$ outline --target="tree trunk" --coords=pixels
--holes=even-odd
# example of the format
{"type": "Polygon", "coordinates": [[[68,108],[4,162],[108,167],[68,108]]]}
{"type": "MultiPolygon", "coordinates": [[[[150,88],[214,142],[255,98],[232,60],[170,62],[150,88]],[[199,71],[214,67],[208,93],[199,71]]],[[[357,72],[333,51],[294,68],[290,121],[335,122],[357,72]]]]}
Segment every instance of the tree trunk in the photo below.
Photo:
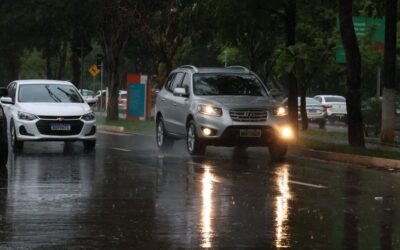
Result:
{"type": "MultiPolygon", "coordinates": [[[[289,90],[288,97],[289,119],[291,125],[293,129],[295,139],[299,138],[298,137],[298,92],[297,79],[293,73],[289,73],[287,77],[288,89],[289,90]]],[[[295,44],[296,26],[296,0],[289,0],[288,5],[286,8],[286,21],[285,25],[286,31],[286,39],[287,39],[286,43],[287,47],[291,46],[295,44]]]]}
{"type": "Polygon", "coordinates": [[[51,56],[49,52],[47,50],[46,55],[46,75],[47,79],[53,79],[52,69],[51,60],[51,56]]]}
{"type": "Polygon", "coordinates": [[[348,140],[350,146],[361,147],[365,147],[363,128],[363,123],[361,109],[361,95],[360,90],[361,84],[361,80],[360,76],[361,72],[361,60],[360,53],[352,19],[352,0],[338,0],[339,6],[339,10],[340,28],[341,34],[346,56],[347,76],[347,90],[346,99],[348,118],[348,140]]]}
{"type": "Polygon", "coordinates": [[[62,80],[64,77],[67,54],[67,44],[66,42],[62,42],[60,49],[59,62],[59,66],[57,74],[57,79],[62,80]]]}
{"type": "Polygon", "coordinates": [[[397,26],[397,0],[386,0],[385,12],[386,12],[385,44],[384,55],[384,85],[382,103],[382,113],[381,134],[381,138],[382,142],[393,143],[394,141],[395,110],[395,92],[396,70],[396,48],[397,26]]]}
{"type": "Polygon", "coordinates": [[[72,53],[71,57],[70,58],[72,70],[72,82],[78,89],[80,85],[80,84],[81,64],[79,58],[79,57],[76,53],[72,53]]]}
{"type": "Polygon", "coordinates": [[[118,63],[112,62],[111,63],[107,65],[112,65],[114,66],[108,68],[110,73],[110,81],[108,87],[108,97],[107,120],[118,120],[119,118],[118,104],[119,84],[119,80],[118,63]]]}
{"type": "Polygon", "coordinates": [[[18,79],[19,66],[20,66],[18,58],[20,58],[11,50],[9,51],[8,51],[6,56],[4,57],[8,58],[6,62],[5,69],[5,81],[6,85],[12,81],[18,79]]]}

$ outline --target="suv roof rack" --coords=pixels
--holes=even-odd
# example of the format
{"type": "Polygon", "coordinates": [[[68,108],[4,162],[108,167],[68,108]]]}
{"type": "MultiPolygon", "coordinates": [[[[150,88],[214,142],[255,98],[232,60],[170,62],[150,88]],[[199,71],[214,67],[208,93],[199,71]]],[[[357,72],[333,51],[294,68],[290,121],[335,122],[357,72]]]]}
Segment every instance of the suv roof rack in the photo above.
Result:
{"type": "Polygon", "coordinates": [[[196,67],[192,65],[183,65],[178,68],[188,68],[194,70],[197,74],[198,70],[197,67],[196,67]]]}
{"type": "Polygon", "coordinates": [[[249,69],[243,66],[235,65],[231,66],[229,66],[225,68],[236,69],[240,69],[246,72],[247,73],[251,72],[250,71],[249,69]]]}

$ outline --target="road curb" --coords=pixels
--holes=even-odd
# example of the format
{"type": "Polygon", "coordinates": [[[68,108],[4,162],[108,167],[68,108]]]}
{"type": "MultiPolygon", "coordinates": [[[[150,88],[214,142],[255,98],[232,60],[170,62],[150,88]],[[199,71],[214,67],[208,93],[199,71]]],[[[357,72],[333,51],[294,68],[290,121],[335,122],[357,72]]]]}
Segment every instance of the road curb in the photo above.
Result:
{"type": "Polygon", "coordinates": [[[392,169],[396,169],[400,170],[400,160],[389,159],[376,157],[365,156],[349,154],[333,152],[309,149],[297,147],[293,150],[303,156],[305,156],[330,161],[340,162],[349,164],[360,165],[369,167],[382,168],[392,169]]]}
{"type": "Polygon", "coordinates": [[[121,126],[102,125],[97,125],[97,129],[100,131],[115,132],[125,132],[125,128],[121,126]]]}

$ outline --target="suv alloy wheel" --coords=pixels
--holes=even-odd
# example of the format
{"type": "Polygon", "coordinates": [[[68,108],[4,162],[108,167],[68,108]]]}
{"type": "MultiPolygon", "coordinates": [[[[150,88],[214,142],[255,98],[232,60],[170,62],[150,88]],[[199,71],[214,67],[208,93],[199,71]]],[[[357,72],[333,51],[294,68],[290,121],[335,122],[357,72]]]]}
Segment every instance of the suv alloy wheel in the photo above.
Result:
{"type": "Polygon", "coordinates": [[[160,150],[164,151],[169,148],[171,148],[173,145],[173,140],[169,137],[168,136],[165,130],[163,118],[161,117],[157,119],[156,126],[156,135],[157,145],[160,150]]]}
{"type": "Polygon", "coordinates": [[[206,147],[204,143],[198,138],[195,124],[193,120],[190,120],[187,127],[187,139],[186,137],[187,145],[187,149],[190,155],[204,155],[206,147]]]}

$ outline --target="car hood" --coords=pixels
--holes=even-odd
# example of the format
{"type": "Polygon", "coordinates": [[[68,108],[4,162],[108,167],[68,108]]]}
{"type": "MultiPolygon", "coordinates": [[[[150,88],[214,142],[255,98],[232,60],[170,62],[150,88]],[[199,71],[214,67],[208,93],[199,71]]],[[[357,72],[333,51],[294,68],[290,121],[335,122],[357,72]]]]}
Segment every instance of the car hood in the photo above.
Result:
{"type": "Polygon", "coordinates": [[[269,108],[273,107],[276,103],[274,99],[270,97],[256,96],[208,96],[203,98],[199,98],[199,102],[208,104],[207,103],[228,109],[256,108],[269,108]]]}
{"type": "Polygon", "coordinates": [[[36,115],[43,116],[80,116],[91,112],[89,105],[85,103],[18,103],[21,108],[20,110],[26,112],[36,115]]]}

